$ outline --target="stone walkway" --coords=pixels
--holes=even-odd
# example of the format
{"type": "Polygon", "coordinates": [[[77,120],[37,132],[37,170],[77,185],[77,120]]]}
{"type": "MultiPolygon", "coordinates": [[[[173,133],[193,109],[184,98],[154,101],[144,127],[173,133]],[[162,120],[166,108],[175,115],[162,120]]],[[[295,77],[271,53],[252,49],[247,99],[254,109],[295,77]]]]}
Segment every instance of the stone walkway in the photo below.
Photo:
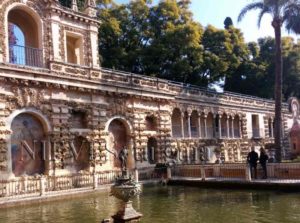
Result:
{"type": "Polygon", "coordinates": [[[249,187],[249,189],[255,189],[257,185],[257,189],[287,189],[300,190],[300,179],[277,179],[273,178],[265,179],[256,179],[249,181],[242,178],[205,178],[205,181],[201,178],[191,177],[173,177],[169,181],[169,185],[179,185],[200,186],[229,188],[235,187],[234,188],[238,187],[245,188],[249,187]]]}

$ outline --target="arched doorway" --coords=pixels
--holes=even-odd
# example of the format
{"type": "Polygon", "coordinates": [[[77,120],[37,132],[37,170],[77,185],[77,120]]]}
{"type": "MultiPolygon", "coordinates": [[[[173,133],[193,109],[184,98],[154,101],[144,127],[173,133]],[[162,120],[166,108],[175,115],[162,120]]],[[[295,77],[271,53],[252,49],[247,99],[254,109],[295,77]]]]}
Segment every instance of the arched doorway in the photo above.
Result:
{"type": "Polygon", "coordinates": [[[44,127],[40,120],[33,115],[29,113],[21,113],[15,117],[12,121],[11,126],[12,133],[11,138],[11,150],[12,170],[16,177],[25,174],[30,175],[37,174],[41,174],[45,172],[46,146],[46,136],[44,127]]]}
{"type": "Polygon", "coordinates": [[[111,161],[112,167],[117,168],[121,168],[121,162],[119,159],[119,155],[122,149],[125,147],[128,149],[127,166],[129,168],[133,168],[133,160],[132,149],[130,143],[130,131],[129,126],[126,121],[122,119],[116,118],[111,121],[108,126],[108,133],[107,148],[109,151],[110,156],[109,160],[111,161]]]}
{"type": "Polygon", "coordinates": [[[147,145],[147,151],[148,161],[150,164],[154,164],[159,162],[159,157],[157,141],[154,137],[150,137],[148,140],[147,145]]]}

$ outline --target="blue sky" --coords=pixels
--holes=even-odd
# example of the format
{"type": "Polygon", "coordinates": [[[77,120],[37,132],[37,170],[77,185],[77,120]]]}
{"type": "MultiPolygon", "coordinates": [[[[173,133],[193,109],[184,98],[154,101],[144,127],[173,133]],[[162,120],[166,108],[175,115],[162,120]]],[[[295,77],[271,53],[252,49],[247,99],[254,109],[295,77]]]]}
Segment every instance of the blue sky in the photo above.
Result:
{"type": "MultiPolygon", "coordinates": [[[[244,6],[254,1],[252,0],[192,0],[191,10],[192,10],[194,15],[194,19],[199,22],[204,26],[210,24],[216,27],[220,28],[224,27],[223,23],[225,18],[230,15],[233,21],[235,26],[241,29],[247,42],[252,41],[256,41],[258,38],[268,36],[274,36],[274,32],[271,23],[271,17],[267,16],[263,18],[260,30],[257,26],[257,12],[251,12],[244,17],[243,22],[237,23],[237,18],[240,11],[244,6]]],[[[300,38],[300,35],[289,34],[283,29],[283,35],[286,36],[288,35],[294,37],[295,39],[300,38]]],[[[131,0],[115,0],[115,2],[120,3],[126,3],[131,0]]],[[[154,2],[158,2],[158,0],[154,0],[154,2]]]]}

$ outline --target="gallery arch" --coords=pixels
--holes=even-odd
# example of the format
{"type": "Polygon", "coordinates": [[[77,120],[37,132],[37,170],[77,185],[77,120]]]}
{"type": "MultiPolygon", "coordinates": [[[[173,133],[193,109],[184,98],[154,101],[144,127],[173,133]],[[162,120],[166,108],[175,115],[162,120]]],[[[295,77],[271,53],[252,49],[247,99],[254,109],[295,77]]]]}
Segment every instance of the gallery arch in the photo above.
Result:
{"type": "Polygon", "coordinates": [[[177,108],[176,107],[173,111],[171,119],[172,127],[172,133],[173,137],[177,138],[182,137],[183,137],[182,132],[182,126],[181,115],[181,111],[177,108]]]}
{"type": "Polygon", "coordinates": [[[195,138],[199,137],[199,127],[198,116],[198,112],[194,110],[191,115],[190,119],[191,131],[191,137],[195,138]]]}

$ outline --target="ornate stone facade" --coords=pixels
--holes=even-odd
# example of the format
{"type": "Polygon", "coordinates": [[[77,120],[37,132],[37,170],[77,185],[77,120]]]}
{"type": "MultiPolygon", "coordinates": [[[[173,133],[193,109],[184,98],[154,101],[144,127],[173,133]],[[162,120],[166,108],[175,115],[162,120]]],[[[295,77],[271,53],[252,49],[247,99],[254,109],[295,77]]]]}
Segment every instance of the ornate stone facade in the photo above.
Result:
{"type": "MultiPolygon", "coordinates": [[[[226,162],[239,162],[244,160],[251,146],[262,146],[268,143],[273,143],[273,132],[274,102],[269,100],[231,93],[218,93],[172,83],[166,80],[152,78],[134,74],[100,68],[98,52],[98,26],[93,1],[88,1],[85,14],[59,6],[58,0],[3,0],[0,4],[0,170],[3,177],[18,175],[14,169],[26,161],[23,156],[27,153],[27,159],[43,161],[44,169],[43,174],[55,175],[85,171],[107,170],[118,167],[118,152],[121,146],[129,147],[129,168],[140,168],[168,161],[191,163],[199,163],[203,155],[208,162],[214,162],[217,154],[226,162]],[[36,26],[39,43],[38,52],[42,52],[42,64],[27,66],[30,55],[34,58],[40,55],[33,49],[28,56],[26,40],[21,55],[16,53],[14,46],[8,43],[8,26],[10,15],[14,10],[21,11],[42,26],[36,26]],[[21,113],[35,118],[43,128],[43,141],[29,134],[27,139],[24,134],[12,129],[13,122],[21,113]],[[18,159],[12,151],[14,137],[18,137],[19,143],[13,148],[21,154],[18,159]],[[22,63],[16,62],[19,56],[26,57],[22,63]],[[118,125],[113,125],[114,121],[118,121],[118,125]]],[[[289,145],[288,134],[292,124],[292,119],[284,103],[285,150],[284,155],[289,156],[289,145]]],[[[22,174],[34,174],[34,171],[23,170],[22,174]]],[[[18,27],[22,30],[27,27],[18,27]]],[[[13,13],[13,17],[19,14],[13,13]]]]}

